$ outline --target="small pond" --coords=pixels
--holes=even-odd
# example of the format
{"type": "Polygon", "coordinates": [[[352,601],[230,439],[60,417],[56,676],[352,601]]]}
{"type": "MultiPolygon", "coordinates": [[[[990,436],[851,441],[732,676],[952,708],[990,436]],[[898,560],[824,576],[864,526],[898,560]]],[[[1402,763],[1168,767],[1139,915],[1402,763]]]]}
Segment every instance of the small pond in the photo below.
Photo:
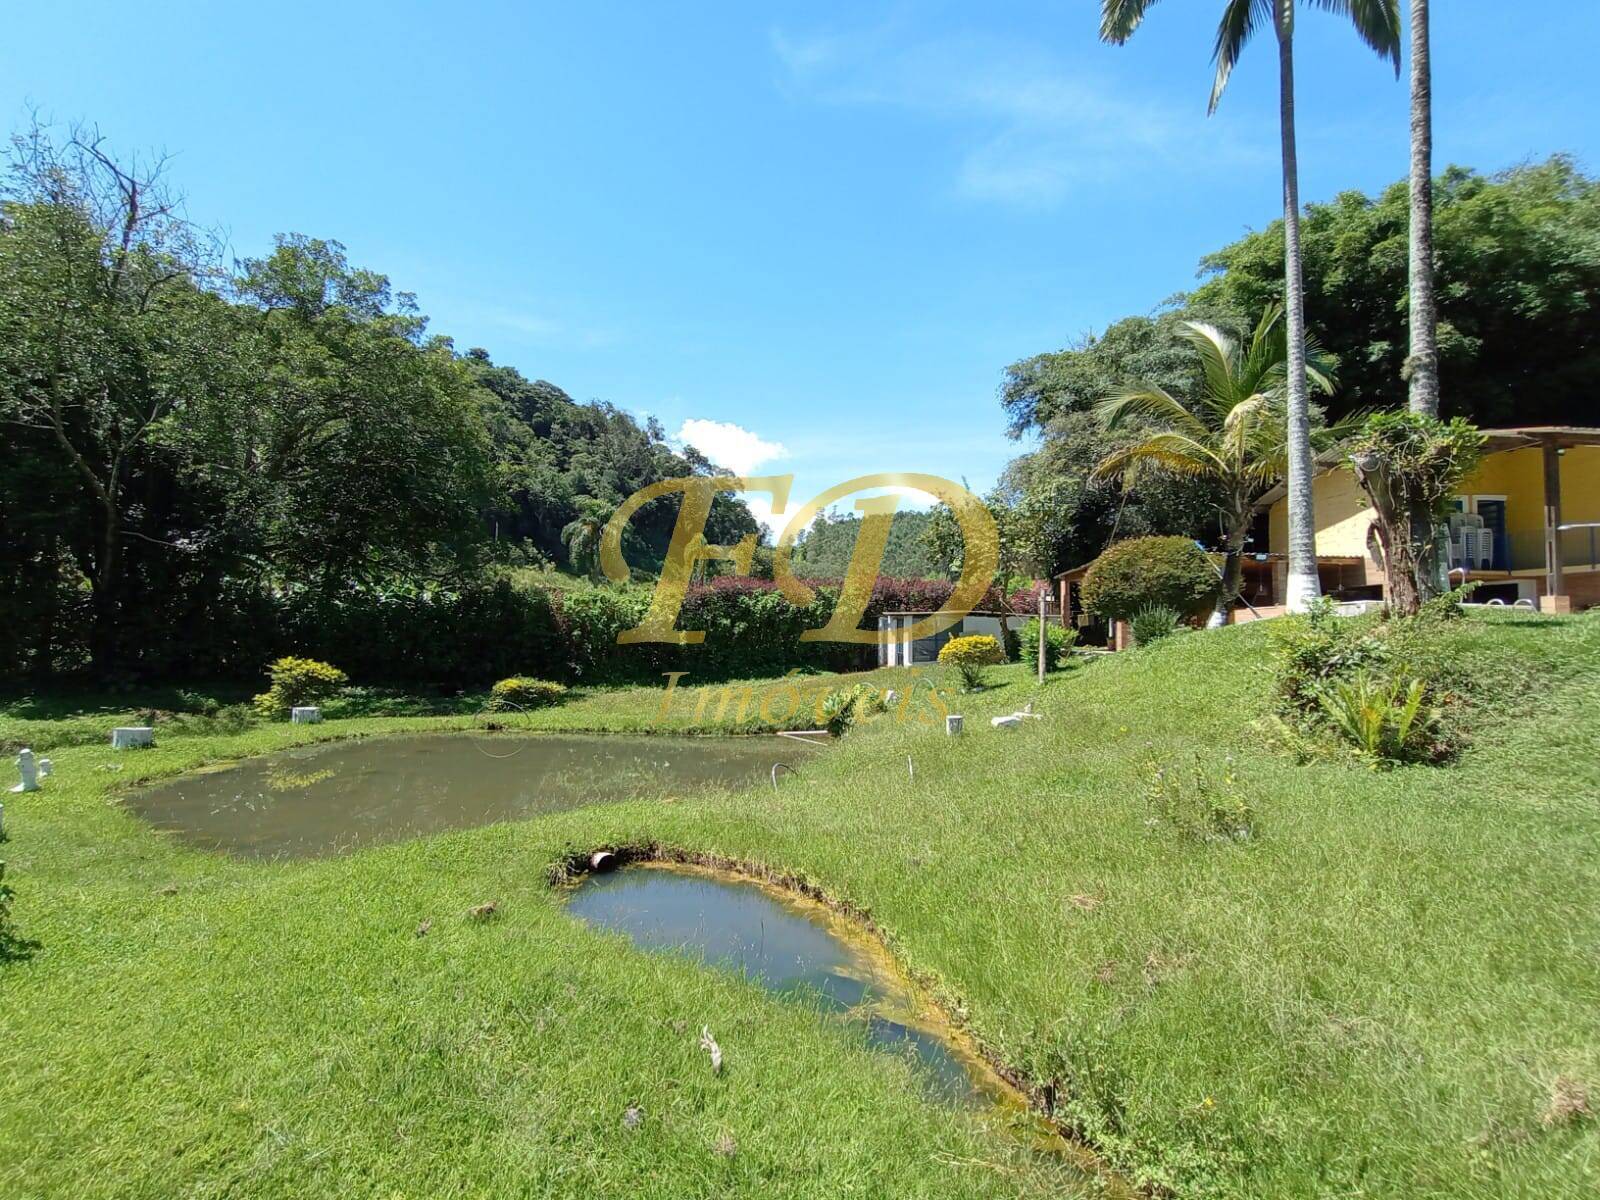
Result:
{"type": "Polygon", "coordinates": [[[791,899],[754,883],[691,868],[644,865],[587,877],[572,893],[568,911],[592,926],[624,932],[640,947],[682,953],[701,962],[741,973],[770,991],[857,1021],[868,1044],[904,1056],[933,1099],[976,1107],[999,1099],[1002,1085],[981,1059],[957,1049],[950,1031],[938,1031],[881,951],[875,954],[820,905],[791,899]]]}
{"type": "Polygon", "coordinates": [[[126,804],[158,829],[171,831],[190,844],[250,858],[294,858],[327,856],[382,843],[607,802],[742,786],[761,780],[781,755],[770,739],[486,734],[435,734],[385,737],[307,746],[176,779],[130,794],[126,804]]]}

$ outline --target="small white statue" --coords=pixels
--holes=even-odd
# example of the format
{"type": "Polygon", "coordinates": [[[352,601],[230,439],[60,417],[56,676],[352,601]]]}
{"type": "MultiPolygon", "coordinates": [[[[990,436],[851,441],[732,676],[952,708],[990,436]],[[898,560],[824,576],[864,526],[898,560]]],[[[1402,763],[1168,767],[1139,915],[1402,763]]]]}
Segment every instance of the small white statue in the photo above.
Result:
{"type": "Polygon", "coordinates": [[[991,726],[998,729],[1015,729],[1021,726],[1024,718],[1021,714],[1014,714],[1004,716],[998,716],[991,719],[991,726]]]}
{"type": "Polygon", "coordinates": [[[13,793],[25,793],[39,790],[39,780],[48,777],[52,774],[52,764],[50,759],[36,759],[32,749],[23,748],[15,762],[21,778],[21,782],[9,790],[13,793]]]}

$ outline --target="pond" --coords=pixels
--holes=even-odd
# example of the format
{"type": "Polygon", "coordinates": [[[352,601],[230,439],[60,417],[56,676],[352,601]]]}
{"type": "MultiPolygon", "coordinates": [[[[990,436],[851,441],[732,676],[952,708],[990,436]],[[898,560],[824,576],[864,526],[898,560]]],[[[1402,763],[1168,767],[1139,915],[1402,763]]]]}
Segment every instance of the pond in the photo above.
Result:
{"type": "Polygon", "coordinates": [[[639,947],[681,953],[705,964],[739,972],[768,990],[857,1022],[867,1044],[904,1057],[932,1099],[975,1107],[999,1100],[1005,1088],[978,1056],[957,1048],[951,1029],[939,1029],[933,1015],[921,1009],[908,984],[898,977],[886,953],[870,949],[865,939],[819,904],[789,898],[759,884],[694,868],[642,865],[587,877],[571,894],[569,912],[594,927],[625,932],[639,947]]]}
{"type": "Polygon", "coordinates": [[[374,738],[307,746],[172,780],[129,795],[127,805],[156,828],[172,832],[189,844],[254,859],[323,857],[383,843],[602,803],[749,785],[762,780],[782,755],[771,738],[701,738],[487,734],[436,734],[374,738]]]}

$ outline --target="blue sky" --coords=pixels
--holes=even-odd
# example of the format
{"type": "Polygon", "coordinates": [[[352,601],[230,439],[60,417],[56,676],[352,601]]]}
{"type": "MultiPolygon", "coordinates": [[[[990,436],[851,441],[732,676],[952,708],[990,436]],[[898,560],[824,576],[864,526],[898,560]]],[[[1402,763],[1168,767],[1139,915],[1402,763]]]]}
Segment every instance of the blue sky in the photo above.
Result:
{"type": "MultiPolygon", "coordinates": [[[[1006,363],[1063,344],[1191,285],[1199,256],[1274,217],[1279,200],[1274,55],[1267,41],[1251,46],[1216,118],[1205,118],[1217,0],[1168,0],[1127,48],[1098,44],[1095,2],[860,2],[324,3],[169,4],[133,20],[124,4],[66,2],[10,12],[0,48],[0,98],[15,125],[32,105],[56,120],[92,119],[123,149],[168,149],[192,217],[225,228],[236,255],[259,254],[279,230],[342,239],[353,258],[417,294],[435,329],[573,393],[654,415],[736,469],[797,474],[794,506],[843,479],[878,470],[926,471],[987,488],[1020,445],[1006,440],[995,391],[1006,363]]],[[[1510,5],[1501,0],[1455,0],[1435,7],[1438,160],[1494,169],[1564,150],[1596,168],[1600,4],[1510,5]]],[[[1384,185],[1406,171],[1406,88],[1339,23],[1307,6],[1299,36],[1302,190],[1308,200],[1384,185]]]]}

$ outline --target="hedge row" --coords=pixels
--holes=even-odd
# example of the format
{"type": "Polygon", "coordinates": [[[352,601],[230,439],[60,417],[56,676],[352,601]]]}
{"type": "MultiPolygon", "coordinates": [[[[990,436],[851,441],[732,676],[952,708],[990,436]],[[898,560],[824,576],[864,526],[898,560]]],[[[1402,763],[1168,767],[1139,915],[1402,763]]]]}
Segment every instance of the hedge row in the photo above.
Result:
{"type": "MultiPolygon", "coordinates": [[[[688,671],[695,681],[780,674],[795,667],[840,671],[873,665],[876,646],[800,640],[801,632],[827,624],[838,598],[838,583],[813,581],[814,599],[804,606],[793,605],[771,581],[721,577],[688,591],[676,627],[706,634],[697,646],[617,645],[617,634],[640,623],[650,603],[650,586],[569,590],[525,588],[504,580],[454,591],[274,592],[228,585],[208,603],[192,605],[180,621],[152,621],[141,630],[142,653],[133,667],[147,679],[258,679],[266,663],[287,654],[334,662],[356,682],[478,687],[515,674],[583,683],[656,682],[665,671],[688,671]]],[[[880,579],[861,625],[874,631],[881,612],[937,610],[948,597],[953,585],[937,581],[880,579]]],[[[57,661],[66,663],[82,656],[63,646],[57,661]]],[[[979,607],[994,608],[1001,598],[991,594],[979,607]]]]}

